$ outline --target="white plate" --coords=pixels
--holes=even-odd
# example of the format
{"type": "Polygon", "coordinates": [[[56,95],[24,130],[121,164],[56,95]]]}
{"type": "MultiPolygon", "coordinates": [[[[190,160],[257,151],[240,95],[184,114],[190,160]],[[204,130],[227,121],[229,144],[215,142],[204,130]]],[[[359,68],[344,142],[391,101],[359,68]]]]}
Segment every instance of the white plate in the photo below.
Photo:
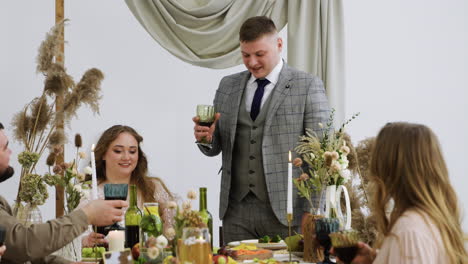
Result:
{"type": "Polygon", "coordinates": [[[248,240],[244,240],[240,241],[240,243],[249,244],[258,244],[258,239],[250,239],[248,240]]]}
{"type": "Polygon", "coordinates": [[[239,241],[232,241],[233,242],[230,242],[226,245],[233,247],[238,246],[242,243],[239,241]]]}
{"type": "Polygon", "coordinates": [[[243,240],[239,242],[241,243],[248,244],[253,244],[257,246],[259,248],[274,250],[286,249],[287,247],[287,246],[283,240],[277,243],[258,243],[258,239],[251,239],[247,240],[243,240]]]}

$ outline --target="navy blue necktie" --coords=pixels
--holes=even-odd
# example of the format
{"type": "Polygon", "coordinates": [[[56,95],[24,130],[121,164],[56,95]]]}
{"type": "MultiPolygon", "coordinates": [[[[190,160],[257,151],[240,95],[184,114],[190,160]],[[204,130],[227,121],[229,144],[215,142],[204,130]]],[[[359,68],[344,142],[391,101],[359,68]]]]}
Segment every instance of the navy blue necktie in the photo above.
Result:
{"type": "Polygon", "coordinates": [[[255,121],[260,111],[262,98],[264,93],[264,87],[271,82],[267,79],[256,79],[256,81],[258,85],[254,95],[251,108],[250,115],[253,121],[255,121]]]}

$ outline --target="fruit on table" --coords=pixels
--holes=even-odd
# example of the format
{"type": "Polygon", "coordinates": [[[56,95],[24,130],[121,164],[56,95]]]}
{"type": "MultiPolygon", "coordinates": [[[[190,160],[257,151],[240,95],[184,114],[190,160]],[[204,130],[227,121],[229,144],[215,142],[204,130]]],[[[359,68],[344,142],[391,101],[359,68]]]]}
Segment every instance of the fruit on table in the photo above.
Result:
{"type": "Polygon", "coordinates": [[[271,240],[270,242],[275,243],[279,243],[282,239],[279,235],[275,235],[271,240]]]}
{"type": "Polygon", "coordinates": [[[227,264],[228,262],[228,258],[224,255],[215,255],[217,256],[213,256],[213,262],[216,264],[227,264]]]}
{"type": "Polygon", "coordinates": [[[261,243],[268,243],[272,240],[271,239],[268,235],[266,235],[261,238],[259,238],[258,242],[261,243]]]}
{"type": "Polygon", "coordinates": [[[276,235],[272,237],[271,237],[267,235],[264,236],[258,239],[258,243],[279,243],[282,239],[280,235],[276,235]]]}
{"type": "Polygon", "coordinates": [[[136,243],[132,248],[131,252],[132,254],[133,259],[136,260],[139,258],[140,254],[140,244],[138,243],[136,243]]]}
{"type": "Polygon", "coordinates": [[[295,251],[303,251],[303,236],[299,234],[296,234],[296,235],[284,238],[286,239],[284,240],[287,245],[289,250],[294,252],[295,251]]]}
{"type": "Polygon", "coordinates": [[[226,264],[237,264],[237,263],[232,257],[228,256],[228,263],[226,264]]]}
{"type": "Polygon", "coordinates": [[[96,258],[94,257],[100,258],[102,257],[102,253],[103,253],[106,251],[104,247],[97,247],[95,251],[94,248],[90,248],[86,247],[87,248],[82,248],[82,257],[85,258],[96,258]]]}

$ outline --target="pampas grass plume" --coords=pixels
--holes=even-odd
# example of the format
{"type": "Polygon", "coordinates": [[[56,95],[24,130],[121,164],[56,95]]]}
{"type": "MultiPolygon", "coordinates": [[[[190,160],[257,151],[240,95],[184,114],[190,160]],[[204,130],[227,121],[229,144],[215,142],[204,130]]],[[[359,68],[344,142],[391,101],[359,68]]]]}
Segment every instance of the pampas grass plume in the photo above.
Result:
{"type": "Polygon", "coordinates": [[[66,137],[63,129],[56,129],[51,135],[49,139],[49,144],[50,146],[54,146],[63,145],[65,142],[66,144],[66,137]]]}
{"type": "Polygon", "coordinates": [[[53,62],[53,58],[57,56],[59,51],[58,46],[60,42],[60,37],[64,27],[65,23],[68,20],[64,20],[61,22],[56,24],[46,35],[46,39],[42,42],[40,46],[38,55],[36,59],[37,63],[37,71],[45,74],[50,68],[53,62]]]}
{"type": "Polygon", "coordinates": [[[27,115],[26,109],[24,110],[19,112],[14,115],[12,122],[12,126],[14,127],[13,134],[14,138],[19,141],[22,141],[26,146],[28,138],[33,126],[33,122],[31,117],[27,115]]]}
{"type": "Polygon", "coordinates": [[[62,65],[57,63],[53,63],[47,72],[47,74],[44,85],[44,91],[47,95],[52,96],[56,95],[60,96],[66,93],[68,89],[74,86],[74,82],[72,77],[66,73],[66,69],[62,65]]]}
{"type": "Polygon", "coordinates": [[[32,103],[31,108],[33,127],[33,129],[35,125],[35,133],[40,132],[46,129],[48,125],[50,120],[49,115],[51,110],[50,107],[47,102],[47,98],[43,95],[43,96],[34,99],[32,103]]]}

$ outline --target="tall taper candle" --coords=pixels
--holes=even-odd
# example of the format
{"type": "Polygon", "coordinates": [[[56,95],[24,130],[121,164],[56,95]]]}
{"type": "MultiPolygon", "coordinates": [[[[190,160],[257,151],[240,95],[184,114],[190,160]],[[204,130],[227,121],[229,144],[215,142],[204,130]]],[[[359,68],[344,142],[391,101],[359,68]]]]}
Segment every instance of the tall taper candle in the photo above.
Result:
{"type": "Polygon", "coordinates": [[[287,214],[292,214],[293,212],[293,201],[292,184],[293,186],[292,177],[292,168],[291,155],[291,151],[289,151],[288,173],[288,180],[287,198],[287,214]]]}
{"type": "Polygon", "coordinates": [[[95,145],[93,144],[91,148],[91,157],[92,175],[92,200],[96,200],[98,198],[97,189],[97,181],[96,164],[94,151],[95,145]]]}

